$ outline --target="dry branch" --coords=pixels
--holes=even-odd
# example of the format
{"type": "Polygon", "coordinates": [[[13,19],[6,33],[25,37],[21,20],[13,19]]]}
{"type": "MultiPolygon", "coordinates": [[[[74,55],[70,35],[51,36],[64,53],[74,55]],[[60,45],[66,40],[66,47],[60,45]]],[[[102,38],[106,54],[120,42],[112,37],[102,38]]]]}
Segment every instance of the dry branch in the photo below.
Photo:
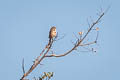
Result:
{"type": "Polygon", "coordinates": [[[46,47],[43,49],[43,51],[40,53],[40,56],[38,56],[34,63],[31,67],[26,73],[25,72],[21,79],[20,80],[24,80],[25,77],[28,76],[28,74],[30,74],[36,68],[38,64],[40,64],[40,62],[45,58],[46,55],[49,51],[52,45],[53,41],[48,43],[48,45],[46,45],[46,47]],[[43,57],[42,55],[44,53],[43,57]],[[46,50],[46,53],[45,50],[46,50]],[[47,49],[47,50],[46,49],[47,49]],[[45,52],[45,53],[44,52],[45,52]],[[41,56],[42,56],[42,57],[41,56]]]}
{"type": "MultiPolygon", "coordinates": [[[[89,28],[87,32],[86,31],[85,35],[77,39],[73,47],[74,48],[72,48],[66,52],[58,55],[56,54],[54,54],[48,55],[48,53],[50,50],[54,41],[56,41],[57,35],[55,38],[52,42],[49,41],[45,48],[44,48],[40,54],[34,62],[34,63],[29,70],[25,73],[24,74],[20,80],[26,80],[24,79],[27,75],[28,77],[28,73],[29,75],[38,65],[39,64],[40,64],[43,59],[47,57],[62,57],[67,55],[78,48],[80,46],[85,46],[96,43],[97,41],[97,37],[95,41],[89,43],[83,44],[83,42],[86,38],[95,25],[98,24],[101,19],[104,15],[106,13],[102,12],[99,16],[97,20],[92,23],[91,26],[89,23],[89,28]]],[[[24,71],[24,66],[23,68],[23,73],[24,71]]]]}
{"type": "MultiPolygon", "coordinates": [[[[73,48],[66,52],[62,54],[56,55],[58,54],[47,55],[44,57],[61,57],[65,56],[74,50],[76,50],[77,47],[82,46],[88,45],[96,43],[96,41],[85,44],[82,44],[82,43],[87,36],[95,25],[99,23],[100,19],[104,16],[104,13],[102,13],[96,21],[92,23],[92,24],[88,30],[87,32],[82,39],[78,39],[76,42],[76,43],[73,48]]],[[[97,38],[96,37],[96,39],[97,39],[97,38]]]]}

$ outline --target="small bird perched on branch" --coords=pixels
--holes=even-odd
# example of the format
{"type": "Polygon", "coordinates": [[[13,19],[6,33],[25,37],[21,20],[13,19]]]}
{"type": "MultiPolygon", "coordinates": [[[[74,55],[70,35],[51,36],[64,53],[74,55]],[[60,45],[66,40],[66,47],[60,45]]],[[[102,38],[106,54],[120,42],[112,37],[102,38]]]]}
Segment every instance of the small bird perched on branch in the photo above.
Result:
{"type": "Polygon", "coordinates": [[[55,36],[56,38],[56,27],[54,26],[52,27],[51,28],[49,34],[49,43],[51,43],[51,41],[52,41],[55,36]]]}

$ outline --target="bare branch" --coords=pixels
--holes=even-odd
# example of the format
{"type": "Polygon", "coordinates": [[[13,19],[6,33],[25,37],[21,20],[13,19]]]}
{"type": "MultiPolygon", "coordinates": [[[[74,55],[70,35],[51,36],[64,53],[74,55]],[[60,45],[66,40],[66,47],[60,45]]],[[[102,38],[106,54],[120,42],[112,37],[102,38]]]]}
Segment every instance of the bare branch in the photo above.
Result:
{"type": "Polygon", "coordinates": [[[90,42],[85,44],[81,44],[78,46],[85,46],[90,45],[96,43],[96,41],[92,41],[94,42],[90,42]]]}
{"type": "Polygon", "coordinates": [[[43,49],[43,51],[40,53],[40,56],[37,57],[37,59],[35,60],[35,62],[31,67],[26,73],[25,72],[21,79],[20,80],[24,80],[25,77],[28,76],[28,74],[30,74],[37,67],[38,64],[40,64],[41,61],[45,58],[46,55],[49,51],[54,41],[48,43],[48,45],[46,45],[46,47],[43,49]],[[41,57],[41,56],[43,53],[46,50],[46,52],[44,53],[44,55],[41,57]],[[47,49],[47,50],[46,49],[47,49]],[[41,57],[41,58],[40,57],[41,57]]]}
{"type": "Polygon", "coordinates": [[[56,36],[54,41],[57,41],[63,39],[65,37],[65,34],[62,37],[58,38],[58,33],[57,33],[57,36],[56,36]],[[58,39],[57,38],[58,38],[58,39]]]}
{"type": "Polygon", "coordinates": [[[97,51],[93,48],[91,48],[81,47],[83,48],[87,50],[88,51],[79,51],[82,52],[92,52],[90,51],[95,52],[97,51]]]}
{"type": "Polygon", "coordinates": [[[24,57],[22,63],[23,74],[25,74],[24,65],[24,57]]]}
{"type": "MultiPolygon", "coordinates": [[[[78,48],[84,40],[90,32],[95,25],[98,24],[101,19],[104,15],[104,12],[103,12],[96,21],[92,23],[92,24],[85,35],[84,35],[82,39],[79,40],[79,38],[76,42],[76,43],[73,48],[72,48],[66,52],[62,54],[58,55],[54,54],[50,55],[46,55],[45,57],[61,57],[65,56],[75,50],[76,50],[77,46],[78,48]]],[[[96,42],[91,42],[93,43],[88,43],[91,44],[96,42]]],[[[87,43],[86,45],[88,45],[87,43]]]]}
{"type": "Polygon", "coordinates": [[[79,39],[75,33],[73,33],[76,39],[79,39]]]}
{"type": "Polygon", "coordinates": [[[86,46],[97,43],[98,37],[99,32],[97,30],[97,35],[95,41],[84,44],[86,43],[83,44],[78,45],[80,46],[86,46]]]}
{"type": "Polygon", "coordinates": [[[95,22],[94,20],[92,24],[89,24],[89,28],[83,37],[82,33],[78,33],[80,34],[80,38],[77,39],[73,47],[74,48],[72,48],[66,52],[62,54],[58,55],[56,54],[52,54],[48,55],[48,53],[50,50],[52,46],[53,42],[55,42],[57,39],[58,35],[58,33],[56,37],[55,35],[55,38],[51,39],[53,40],[48,42],[48,43],[37,58],[35,60],[33,64],[27,72],[24,71],[24,59],[22,64],[23,72],[24,74],[20,80],[26,80],[24,78],[30,74],[38,65],[39,64],[40,64],[43,59],[47,57],[62,57],[67,55],[78,48],[80,46],[85,46],[90,45],[96,43],[98,38],[98,33],[96,39],[96,40],[92,42],[84,44],[83,43],[83,42],[86,38],[95,25],[99,23],[101,19],[104,15],[106,13],[102,12],[101,15],[100,14],[98,18],[95,22]]]}
{"type": "Polygon", "coordinates": [[[87,18],[87,23],[90,29],[90,24],[88,19],[87,18]]]}

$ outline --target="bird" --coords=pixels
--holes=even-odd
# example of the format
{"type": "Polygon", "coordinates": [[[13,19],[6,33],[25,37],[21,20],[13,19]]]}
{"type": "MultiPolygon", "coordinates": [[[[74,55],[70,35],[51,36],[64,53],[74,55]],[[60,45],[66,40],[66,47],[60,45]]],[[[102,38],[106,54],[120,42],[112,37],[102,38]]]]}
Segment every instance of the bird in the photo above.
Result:
{"type": "Polygon", "coordinates": [[[55,36],[56,38],[57,33],[56,35],[56,27],[54,26],[52,26],[49,32],[49,42],[50,44],[55,36]]]}

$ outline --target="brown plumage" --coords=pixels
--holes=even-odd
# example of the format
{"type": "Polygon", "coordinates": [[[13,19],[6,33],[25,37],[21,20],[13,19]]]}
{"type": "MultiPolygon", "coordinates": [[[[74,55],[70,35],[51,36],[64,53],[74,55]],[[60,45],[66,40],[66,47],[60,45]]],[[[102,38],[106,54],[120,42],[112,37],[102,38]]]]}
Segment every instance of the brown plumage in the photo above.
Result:
{"type": "Polygon", "coordinates": [[[56,35],[56,27],[54,26],[52,27],[51,28],[49,34],[49,42],[51,42],[56,35]]]}

